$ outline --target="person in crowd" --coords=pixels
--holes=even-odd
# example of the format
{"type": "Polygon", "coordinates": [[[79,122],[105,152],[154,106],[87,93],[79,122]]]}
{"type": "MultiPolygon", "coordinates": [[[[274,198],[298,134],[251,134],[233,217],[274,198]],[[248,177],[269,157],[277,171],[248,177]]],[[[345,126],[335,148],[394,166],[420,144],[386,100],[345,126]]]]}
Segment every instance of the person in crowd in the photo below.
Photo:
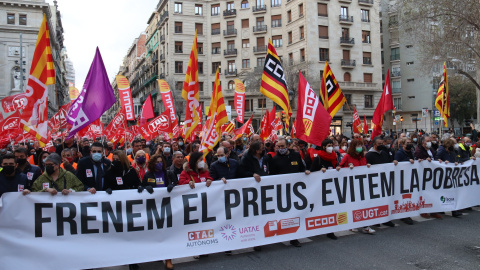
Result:
{"type": "Polygon", "coordinates": [[[62,143],[58,144],[55,148],[55,152],[60,156],[61,156],[62,149],[63,150],[67,148],[77,147],[77,144],[75,143],[73,138],[71,138],[66,140],[62,143]]]}
{"type": "Polygon", "coordinates": [[[38,163],[37,163],[39,168],[41,169],[42,173],[45,171],[45,161],[47,156],[51,154],[50,153],[46,151],[43,151],[38,157],[38,163]]]}
{"type": "Polygon", "coordinates": [[[178,145],[182,152],[186,151],[185,150],[185,146],[183,137],[179,136],[178,138],[177,136],[177,141],[178,145]]]}
{"type": "Polygon", "coordinates": [[[348,147],[348,143],[347,141],[343,141],[340,143],[340,147],[339,152],[342,158],[343,160],[343,158],[347,153],[348,147]]]}
{"type": "Polygon", "coordinates": [[[172,144],[172,153],[175,153],[173,152],[179,151],[183,153],[182,149],[180,148],[178,143],[177,141],[173,141],[172,144]]]}
{"type": "Polygon", "coordinates": [[[81,152],[78,151],[78,148],[71,148],[74,160],[74,163],[75,161],[78,165],[79,160],[83,157],[81,153],[81,152]]]}
{"type": "MultiPolygon", "coordinates": [[[[234,150],[239,158],[240,159],[243,155],[245,150],[245,146],[242,140],[242,138],[239,138],[235,140],[235,146],[234,150]]],[[[237,160],[239,161],[241,160],[237,160]]]]}
{"type": "Polygon", "coordinates": [[[155,155],[151,157],[148,163],[148,171],[146,172],[142,182],[142,184],[148,192],[153,193],[153,187],[167,187],[167,191],[170,192],[174,187],[178,181],[172,181],[167,175],[167,169],[165,160],[162,155],[155,155]]]}
{"type": "Polygon", "coordinates": [[[205,182],[208,188],[213,180],[209,173],[208,168],[206,164],[203,160],[203,153],[198,151],[191,153],[190,158],[188,162],[184,164],[184,169],[180,175],[180,178],[178,184],[181,185],[189,184],[192,189],[195,188],[195,183],[205,182]]]}
{"type": "Polygon", "coordinates": [[[30,189],[33,183],[42,173],[40,168],[27,162],[27,149],[23,148],[18,148],[18,149],[14,151],[14,155],[17,162],[17,167],[16,169],[23,173],[27,176],[28,182],[27,186],[24,188],[30,189]]]}
{"type": "Polygon", "coordinates": [[[75,161],[74,163],[73,153],[71,149],[67,148],[63,150],[62,151],[62,155],[61,153],[62,161],[61,168],[71,172],[71,173],[75,174],[78,165],[75,161]]]}
{"type": "Polygon", "coordinates": [[[91,145],[91,156],[81,159],[78,164],[77,169],[76,175],[84,185],[86,190],[93,194],[97,191],[105,191],[105,181],[104,177],[106,171],[108,171],[111,165],[111,161],[107,159],[103,156],[104,151],[103,144],[96,142],[91,145]]]}
{"type": "Polygon", "coordinates": [[[104,188],[107,193],[111,194],[112,190],[136,189],[142,184],[135,170],[131,165],[124,151],[120,150],[117,150],[112,153],[112,163],[109,170],[108,169],[105,175],[105,184],[104,188]]]}
{"type": "MultiPolygon", "coordinates": [[[[135,139],[132,143],[132,152],[128,157],[129,160],[132,164],[133,166],[133,162],[135,159],[136,155],[139,150],[142,150],[143,152],[146,159],[146,161],[145,162],[149,160],[149,155],[144,151],[142,149],[142,141],[138,139],[135,139]]],[[[143,179],[143,175],[142,178],[140,179],[143,179]]]]}
{"type": "MultiPolygon", "coordinates": [[[[61,158],[57,153],[53,153],[47,157],[45,161],[45,171],[33,184],[31,191],[36,192],[47,192],[52,195],[56,195],[59,191],[63,195],[67,195],[72,192],[79,192],[84,191],[84,184],[72,173],[61,168],[60,165],[62,162],[61,158]]],[[[28,190],[24,191],[24,195],[30,193],[28,190]]]]}
{"type": "Polygon", "coordinates": [[[419,137],[417,133],[415,132],[410,133],[410,136],[409,136],[412,142],[413,148],[413,152],[415,151],[419,141],[419,137]]]}
{"type": "Polygon", "coordinates": [[[139,178],[143,180],[143,178],[148,169],[147,166],[147,162],[146,153],[142,150],[138,150],[135,155],[135,158],[132,164],[133,167],[137,173],[139,178]]]}
{"type": "Polygon", "coordinates": [[[188,155],[184,158],[186,158],[188,162],[189,160],[191,155],[194,153],[199,151],[200,144],[195,142],[192,142],[192,143],[188,145],[187,149],[188,153],[188,155]],[[190,150],[189,152],[188,150],[190,150]]]}
{"type": "Polygon", "coordinates": [[[347,148],[347,152],[342,159],[342,160],[339,165],[342,168],[347,168],[353,169],[354,167],[367,165],[369,168],[370,164],[367,164],[367,160],[366,160],[364,152],[363,143],[362,141],[358,139],[353,139],[355,140],[352,140],[348,149],[347,148]]]}
{"type": "Polygon", "coordinates": [[[163,144],[162,152],[166,162],[166,166],[169,167],[172,165],[172,151],[171,144],[169,142],[165,141],[163,144]]]}
{"type": "Polygon", "coordinates": [[[299,146],[295,144],[291,144],[289,148],[289,150],[296,152],[300,154],[300,148],[299,146]]]}
{"type": "Polygon", "coordinates": [[[437,134],[434,133],[430,135],[432,144],[432,148],[435,152],[438,151],[439,145],[440,147],[440,142],[437,134]]]}
{"type": "Polygon", "coordinates": [[[384,142],[385,150],[389,155],[391,160],[393,161],[395,154],[394,149],[393,151],[392,145],[393,139],[390,137],[384,137],[384,142]]]}
{"type": "Polygon", "coordinates": [[[4,193],[9,192],[22,192],[29,189],[30,187],[29,181],[26,175],[19,170],[17,170],[18,162],[13,154],[5,154],[2,158],[0,172],[0,200],[4,193]]]}
{"type": "Polygon", "coordinates": [[[343,157],[340,152],[340,144],[336,139],[331,141],[333,141],[333,151],[337,156],[337,163],[338,165],[341,161],[341,160],[343,157]]]}
{"type": "Polygon", "coordinates": [[[104,145],[105,152],[104,156],[111,161],[113,160],[113,156],[114,146],[112,142],[107,142],[105,146],[104,145]]]}
{"type": "Polygon", "coordinates": [[[173,182],[178,182],[180,175],[183,170],[183,165],[185,161],[183,153],[181,151],[177,151],[173,153],[172,164],[171,166],[167,168],[167,177],[169,177],[170,181],[173,182]]]}
{"type": "Polygon", "coordinates": [[[419,143],[417,148],[414,153],[415,159],[422,160],[429,160],[427,161],[435,160],[436,152],[436,151],[433,147],[432,138],[429,136],[424,136],[419,139],[419,143]]]}
{"type": "Polygon", "coordinates": [[[460,143],[458,143],[457,157],[457,161],[461,163],[462,163],[469,160],[472,156],[472,143],[470,138],[466,136],[461,139],[460,143]]]}
{"type": "Polygon", "coordinates": [[[414,156],[412,140],[409,138],[400,138],[399,141],[399,148],[397,152],[395,154],[394,163],[400,162],[404,162],[409,161],[412,165],[414,162],[415,157],[414,156]]]}
{"type": "MultiPolygon", "coordinates": [[[[270,175],[287,174],[292,173],[303,172],[307,175],[310,175],[310,170],[306,170],[302,160],[300,154],[295,152],[290,151],[287,147],[287,140],[284,138],[279,138],[275,146],[278,147],[277,153],[271,160],[268,165],[269,169],[270,175]]],[[[290,241],[290,244],[295,247],[301,247],[300,242],[296,239],[290,241]]]]}
{"type": "Polygon", "coordinates": [[[266,159],[264,155],[264,147],[263,143],[257,141],[251,143],[246,154],[242,157],[238,171],[239,173],[239,177],[253,177],[257,182],[261,182],[261,176],[265,176],[268,175],[268,165],[266,159]]]}
{"type": "Polygon", "coordinates": [[[220,145],[217,150],[216,155],[218,160],[211,164],[209,173],[213,180],[222,180],[226,185],[227,179],[232,179],[236,178],[237,174],[238,164],[237,160],[232,159],[225,154],[226,149],[220,145]]]}
{"type": "Polygon", "coordinates": [[[220,145],[224,148],[226,156],[227,154],[228,156],[228,158],[231,159],[238,161],[239,159],[239,158],[236,152],[232,150],[234,149],[233,148],[229,141],[226,141],[226,140],[222,142],[221,143],[220,145]]]}

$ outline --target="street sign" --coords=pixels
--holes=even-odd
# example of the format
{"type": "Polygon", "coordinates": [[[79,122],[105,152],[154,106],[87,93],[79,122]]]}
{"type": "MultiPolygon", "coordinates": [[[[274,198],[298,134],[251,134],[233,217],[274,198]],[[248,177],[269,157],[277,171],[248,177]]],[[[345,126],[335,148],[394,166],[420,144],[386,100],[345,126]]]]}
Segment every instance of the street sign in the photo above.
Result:
{"type": "Polygon", "coordinates": [[[396,115],[395,117],[396,121],[400,121],[400,117],[402,117],[400,115],[396,115]]]}
{"type": "Polygon", "coordinates": [[[428,112],[429,112],[428,108],[423,108],[422,111],[422,118],[427,118],[428,116],[428,112]]]}
{"type": "Polygon", "coordinates": [[[439,121],[434,121],[434,125],[439,125],[439,121]]]}
{"type": "Polygon", "coordinates": [[[436,117],[440,117],[441,116],[440,111],[436,110],[434,110],[434,116],[436,117]]]}
{"type": "Polygon", "coordinates": [[[232,110],[231,112],[231,106],[225,106],[226,112],[227,112],[227,116],[229,121],[231,120],[231,114],[232,110]]]}

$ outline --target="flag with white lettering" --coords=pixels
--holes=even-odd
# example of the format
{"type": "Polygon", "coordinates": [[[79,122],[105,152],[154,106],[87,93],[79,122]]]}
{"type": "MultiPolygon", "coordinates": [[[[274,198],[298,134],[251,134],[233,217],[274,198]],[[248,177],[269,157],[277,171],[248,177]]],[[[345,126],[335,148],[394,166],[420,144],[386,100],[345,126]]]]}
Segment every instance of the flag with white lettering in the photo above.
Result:
{"type": "Polygon", "coordinates": [[[235,85],[235,91],[234,100],[235,110],[237,114],[237,121],[240,123],[244,123],[245,103],[245,87],[243,83],[238,79],[234,79],[235,85]]]}
{"type": "Polygon", "coordinates": [[[133,102],[130,85],[128,80],[125,76],[119,75],[117,75],[116,78],[120,102],[122,107],[125,108],[126,118],[126,119],[130,121],[134,121],[135,119],[134,107],[133,102]]]}

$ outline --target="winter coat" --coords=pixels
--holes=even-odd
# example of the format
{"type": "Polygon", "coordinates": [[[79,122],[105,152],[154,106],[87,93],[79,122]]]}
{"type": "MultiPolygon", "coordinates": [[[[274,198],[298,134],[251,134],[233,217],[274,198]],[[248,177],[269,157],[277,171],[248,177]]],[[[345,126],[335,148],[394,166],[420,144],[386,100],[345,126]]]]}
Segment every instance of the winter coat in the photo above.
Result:
{"type": "Polygon", "coordinates": [[[48,188],[54,188],[58,191],[62,191],[63,189],[72,190],[77,192],[84,191],[84,184],[72,173],[61,168],[59,168],[59,175],[56,181],[53,181],[52,177],[45,172],[34,182],[32,187],[32,191],[37,192],[45,191],[48,188]]]}
{"type": "Polygon", "coordinates": [[[233,179],[237,177],[237,170],[239,166],[237,161],[233,159],[229,158],[228,158],[227,162],[223,163],[223,162],[216,161],[211,164],[209,173],[211,177],[215,180],[220,180],[223,176],[227,179],[233,179]]]}
{"type": "Polygon", "coordinates": [[[187,162],[183,165],[184,169],[180,175],[180,179],[179,180],[178,185],[182,185],[189,184],[189,183],[193,179],[195,183],[206,182],[208,179],[213,180],[213,179],[210,175],[207,167],[201,168],[198,173],[192,170],[187,162]]]}

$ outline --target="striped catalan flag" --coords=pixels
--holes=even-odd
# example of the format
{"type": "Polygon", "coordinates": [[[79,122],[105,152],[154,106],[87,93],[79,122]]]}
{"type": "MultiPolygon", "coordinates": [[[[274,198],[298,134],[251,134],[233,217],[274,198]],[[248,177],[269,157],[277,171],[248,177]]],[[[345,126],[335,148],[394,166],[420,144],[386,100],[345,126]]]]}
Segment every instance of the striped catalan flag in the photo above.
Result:
{"type": "Polygon", "coordinates": [[[22,112],[21,124],[24,130],[33,135],[39,142],[41,147],[44,147],[47,142],[48,122],[48,93],[47,86],[55,84],[55,70],[51,51],[49,29],[45,13],[39,30],[26,90],[26,98],[29,100],[22,112]]]}
{"type": "Polygon", "coordinates": [[[289,119],[292,114],[288,93],[286,79],[285,80],[284,70],[282,67],[281,62],[273,45],[269,38],[268,51],[266,57],[263,71],[260,91],[264,95],[275,102],[277,104],[287,113],[287,124],[289,121],[289,119]]]}
{"type": "Polygon", "coordinates": [[[440,83],[435,102],[435,106],[440,112],[444,120],[444,126],[448,128],[448,118],[450,118],[450,106],[449,91],[447,74],[446,63],[444,63],[444,70],[441,83],[440,83]]]}
{"type": "Polygon", "coordinates": [[[321,101],[324,107],[327,111],[332,117],[341,109],[346,100],[343,94],[327,61],[324,69],[320,92],[321,101]]]}
{"type": "Polygon", "coordinates": [[[234,130],[235,126],[234,122],[232,121],[234,120],[230,121],[229,120],[228,124],[223,125],[222,128],[222,133],[224,132],[228,132],[226,133],[229,134],[234,130]]]}
{"type": "Polygon", "coordinates": [[[186,102],[186,111],[184,124],[185,134],[185,138],[189,138],[197,126],[200,119],[195,119],[199,116],[193,112],[193,108],[199,108],[199,92],[198,69],[198,62],[197,39],[197,32],[196,30],[189,61],[182,92],[182,97],[186,102]]]}

